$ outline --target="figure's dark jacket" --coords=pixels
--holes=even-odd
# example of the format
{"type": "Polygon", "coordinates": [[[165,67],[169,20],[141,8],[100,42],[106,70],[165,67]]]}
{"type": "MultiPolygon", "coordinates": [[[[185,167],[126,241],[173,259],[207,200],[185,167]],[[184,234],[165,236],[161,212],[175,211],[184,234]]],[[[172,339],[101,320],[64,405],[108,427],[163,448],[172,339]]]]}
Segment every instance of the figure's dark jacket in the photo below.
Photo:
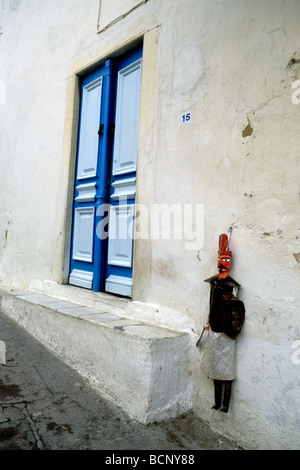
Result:
{"type": "Polygon", "coordinates": [[[204,281],[211,283],[210,300],[209,323],[213,332],[223,332],[228,335],[231,339],[235,339],[238,335],[244,322],[245,316],[245,310],[244,303],[232,293],[234,287],[241,287],[235,280],[228,276],[223,280],[216,275],[204,281]]]}

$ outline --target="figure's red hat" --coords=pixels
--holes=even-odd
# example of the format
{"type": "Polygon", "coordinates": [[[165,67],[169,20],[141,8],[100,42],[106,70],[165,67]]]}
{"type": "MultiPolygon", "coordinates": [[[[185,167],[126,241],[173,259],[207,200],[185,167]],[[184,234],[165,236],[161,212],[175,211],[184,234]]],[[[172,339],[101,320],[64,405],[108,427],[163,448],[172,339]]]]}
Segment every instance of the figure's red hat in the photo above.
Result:
{"type": "Polygon", "coordinates": [[[227,234],[221,234],[219,237],[219,247],[218,254],[221,255],[230,256],[231,258],[231,253],[232,253],[229,249],[228,251],[229,246],[228,245],[228,238],[227,234]]]}

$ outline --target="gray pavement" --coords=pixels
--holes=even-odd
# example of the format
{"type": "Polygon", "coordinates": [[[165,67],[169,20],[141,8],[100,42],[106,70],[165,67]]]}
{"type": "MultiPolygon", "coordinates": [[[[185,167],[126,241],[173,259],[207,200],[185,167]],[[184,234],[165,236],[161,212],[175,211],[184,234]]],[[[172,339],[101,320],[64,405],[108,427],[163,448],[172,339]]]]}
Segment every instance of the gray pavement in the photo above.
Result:
{"type": "Polygon", "coordinates": [[[105,399],[89,386],[81,376],[57,357],[23,328],[0,311],[0,340],[6,344],[6,363],[0,366],[0,450],[102,450],[127,451],[138,450],[153,451],[234,450],[240,449],[235,443],[213,433],[208,425],[192,414],[158,423],[143,425],[131,420],[121,409],[105,399]]]}

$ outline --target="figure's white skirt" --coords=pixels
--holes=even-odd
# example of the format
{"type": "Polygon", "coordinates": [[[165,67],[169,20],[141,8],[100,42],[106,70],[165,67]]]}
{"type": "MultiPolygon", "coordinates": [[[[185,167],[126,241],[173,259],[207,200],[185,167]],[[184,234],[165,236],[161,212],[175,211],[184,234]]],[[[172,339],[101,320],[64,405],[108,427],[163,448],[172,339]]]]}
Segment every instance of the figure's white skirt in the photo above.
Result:
{"type": "Polygon", "coordinates": [[[236,341],[231,339],[224,333],[216,333],[209,328],[208,337],[205,343],[201,365],[201,367],[208,377],[218,380],[235,380],[235,349],[236,341]]]}

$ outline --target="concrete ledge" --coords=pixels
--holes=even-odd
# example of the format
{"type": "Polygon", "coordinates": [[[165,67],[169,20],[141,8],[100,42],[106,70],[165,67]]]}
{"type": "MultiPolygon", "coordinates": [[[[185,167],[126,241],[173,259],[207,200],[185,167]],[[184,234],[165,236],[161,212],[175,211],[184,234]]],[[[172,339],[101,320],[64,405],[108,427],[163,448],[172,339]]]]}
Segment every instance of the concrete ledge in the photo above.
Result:
{"type": "Polygon", "coordinates": [[[3,312],[18,322],[71,366],[90,381],[93,387],[123,408],[131,418],[143,423],[158,421],[181,414],[192,408],[192,360],[191,355],[193,350],[190,337],[187,333],[175,331],[147,324],[111,313],[110,309],[93,308],[32,291],[20,292],[3,292],[1,294],[1,307],[3,312]]]}
{"type": "MultiPolygon", "coordinates": [[[[50,281],[33,280],[28,288],[31,291],[45,294],[60,299],[69,301],[101,310],[105,310],[117,315],[128,318],[133,318],[141,322],[165,328],[182,332],[186,332],[191,335],[193,331],[197,331],[197,326],[191,318],[183,312],[168,308],[164,306],[127,299],[101,292],[96,292],[67,284],[61,284],[56,282],[50,281]]],[[[197,334],[195,334],[194,343],[197,339],[197,334]]]]}

